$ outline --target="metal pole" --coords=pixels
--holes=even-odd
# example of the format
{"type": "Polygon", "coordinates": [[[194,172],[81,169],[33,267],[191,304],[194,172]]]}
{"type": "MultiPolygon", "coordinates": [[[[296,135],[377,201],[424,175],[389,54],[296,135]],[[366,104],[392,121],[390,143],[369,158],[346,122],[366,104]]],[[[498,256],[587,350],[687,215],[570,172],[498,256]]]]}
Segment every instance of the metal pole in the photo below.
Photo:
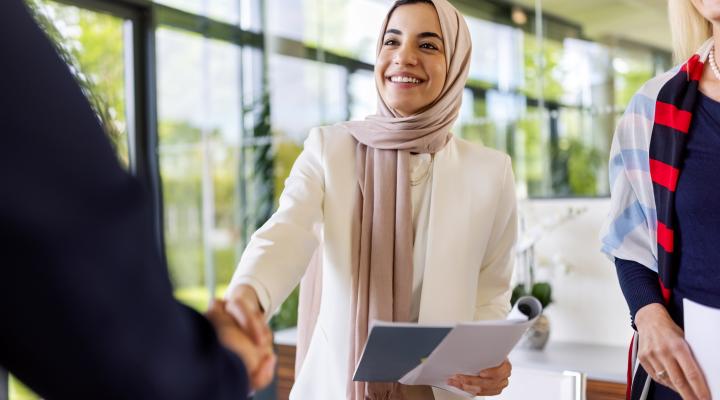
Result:
{"type": "MultiPolygon", "coordinates": [[[[205,285],[209,294],[209,305],[214,300],[216,290],[213,243],[212,242],[212,235],[214,231],[214,220],[215,216],[214,201],[214,185],[213,178],[211,126],[210,121],[211,115],[211,83],[210,60],[211,56],[210,49],[210,39],[204,36],[202,50],[202,78],[203,86],[202,101],[203,119],[201,139],[203,153],[202,162],[202,213],[205,285]]],[[[204,16],[209,9],[208,1],[204,0],[203,5],[204,16]]]]}
{"type": "Polygon", "coordinates": [[[0,400],[9,400],[9,376],[8,372],[1,367],[0,368],[0,400]]]}
{"type": "MultiPolygon", "coordinates": [[[[546,62],[543,51],[544,39],[542,0],[535,0],[535,26],[536,46],[537,50],[536,55],[536,62],[538,70],[537,79],[537,88],[538,114],[541,139],[546,143],[548,139],[548,131],[544,93],[544,77],[546,62]]],[[[546,178],[543,187],[543,191],[542,195],[548,195],[551,187],[552,176],[551,165],[547,161],[544,165],[544,175],[546,178]]]]}

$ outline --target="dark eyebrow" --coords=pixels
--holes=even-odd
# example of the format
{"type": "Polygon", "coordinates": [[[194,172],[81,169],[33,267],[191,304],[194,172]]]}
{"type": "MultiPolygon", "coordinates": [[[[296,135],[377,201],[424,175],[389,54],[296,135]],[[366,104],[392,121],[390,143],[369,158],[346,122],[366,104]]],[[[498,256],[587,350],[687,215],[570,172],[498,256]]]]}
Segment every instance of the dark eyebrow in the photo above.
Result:
{"type": "MultiPolygon", "coordinates": [[[[432,32],[423,32],[417,35],[420,39],[421,38],[433,37],[443,41],[442,37],[436,33],[432,32]]],[[[397,29],[388,29],[385,33],[385,35],[389,34],[393,34],[402,35],[401,31],[397,29]]]]}
{"type": "Polygon", "coordinates": [[[443,42],[443,38],[439,35],[437,33],[431,32],[423,32],[417,35],[421,38],[433,37],[438,39],[443,42]]]}

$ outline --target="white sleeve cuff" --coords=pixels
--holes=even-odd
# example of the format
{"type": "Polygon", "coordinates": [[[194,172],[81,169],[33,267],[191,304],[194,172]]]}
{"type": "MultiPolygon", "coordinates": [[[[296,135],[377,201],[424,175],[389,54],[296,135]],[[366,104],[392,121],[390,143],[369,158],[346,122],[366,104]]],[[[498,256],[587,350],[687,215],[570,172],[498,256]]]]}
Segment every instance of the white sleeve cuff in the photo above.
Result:
{"type": "Polygon", "coordinates": [[[236,287],[241,284],[245,284],[251,286],[256,292],[260,305],[263,309],[266,320],[269,320],[274,312],[274,307],[271,302],[271,298],[268,290],[262,282],[251,276],[240,276],[233,280],[233,288],[226,293],[229,294],[234,287],[236,287]]]}

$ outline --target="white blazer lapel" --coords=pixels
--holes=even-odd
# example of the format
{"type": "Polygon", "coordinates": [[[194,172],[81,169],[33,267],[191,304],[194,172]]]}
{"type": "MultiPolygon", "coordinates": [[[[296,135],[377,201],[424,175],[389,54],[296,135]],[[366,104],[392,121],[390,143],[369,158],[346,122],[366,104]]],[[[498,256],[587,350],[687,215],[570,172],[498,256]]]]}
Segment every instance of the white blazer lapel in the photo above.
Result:
{"type": "Polygon", "coordinates": [[[467,219],[462,206],[463,200],[458,198],[459,191],[456,185],[462,185],[464,180],[458,175],[462,173],[456,141],[454,137],[444,149],[436,154],[433,169],[429,225],[427,235],[427,246],[426,261],[423,278],[419,322],[430,323],[456,322],[469,319],[473,316],[462,306],[464,302],[470,305],[471,301],[466,302],[467,293],[462,293],[463,283],[468,277],[456,271],[449,273],[449,269],[462,270],[467,261],[463,259],[461,250],[465,238],[457,237],[456,227],[459,219],[467,219]]]}

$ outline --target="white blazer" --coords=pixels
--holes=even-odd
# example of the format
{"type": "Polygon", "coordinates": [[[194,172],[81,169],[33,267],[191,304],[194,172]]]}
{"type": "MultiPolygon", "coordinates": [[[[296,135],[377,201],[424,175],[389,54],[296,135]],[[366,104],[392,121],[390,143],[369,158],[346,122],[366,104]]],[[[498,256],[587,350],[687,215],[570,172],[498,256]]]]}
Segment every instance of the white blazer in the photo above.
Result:
{"type": "MultiPolygon", "coordinates": [[[[346,128],[339,125],[312,129],[285,185],[278,210],[252,237],[240,261],[229,288],[244,283],[254,286],[269,318],[300,281],[319,242],[318,233],[324,241],[323,262],[323,289],[319,314],[304,363],[290,394],[290,400],[340,400],[345,398],[347,385],[351,296],[351,227],[356,191],[355,142],[346,128]]],[[[510,307],[510,282],[513,266],[512,250],[517,234],[515,189],[510,158],[503,153],[454,137],[434,158],[426,264],[423,277],[419,317],[420,323],[451,323],[471,320],[504,318],[510,307]]],[[[433,389],[437,400],[460,399],[446,391],[433,389]]]]}

